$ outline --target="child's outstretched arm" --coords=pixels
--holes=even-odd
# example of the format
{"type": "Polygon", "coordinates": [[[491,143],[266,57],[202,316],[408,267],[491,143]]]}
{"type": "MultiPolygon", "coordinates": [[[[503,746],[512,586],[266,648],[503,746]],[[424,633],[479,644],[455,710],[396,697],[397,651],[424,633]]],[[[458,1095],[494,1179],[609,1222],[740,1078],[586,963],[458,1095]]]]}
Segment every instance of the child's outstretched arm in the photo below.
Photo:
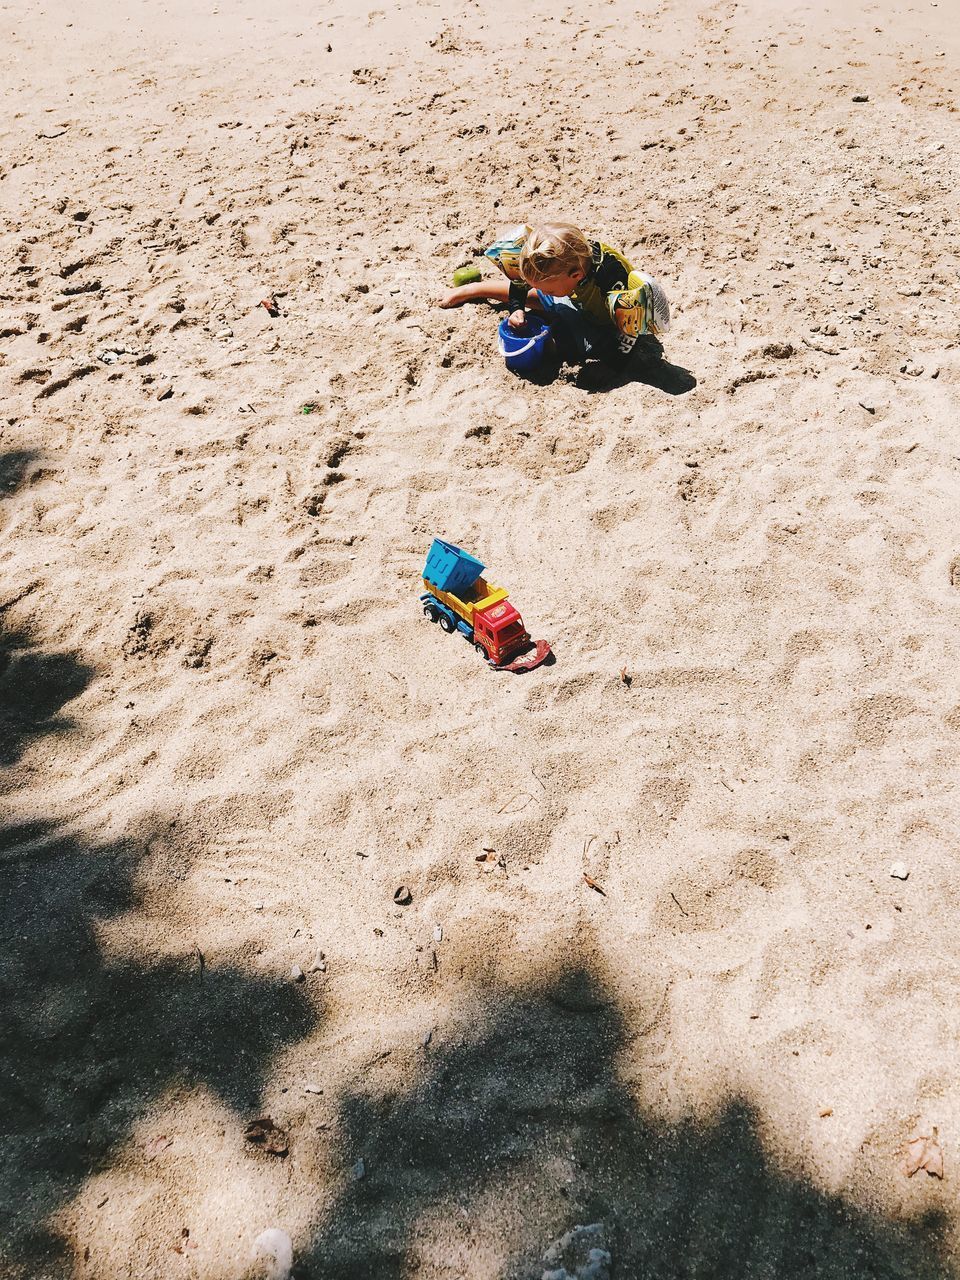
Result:
{"type": "MultiPolygon", "coordinates": [[[[507,279],[490,279],[454,288],[438,304],[443,308],[453,308],[472,301],[511,302],[511,281],[507,279]]],[[[539,312],[543,310],[535,289],[531,288],[527,292],[525,308],[539,312]]]]}
{"type": "Polygon", "coordinates": [[[471,301],[507,302],[509,299],[510,281],[505,278],[484,280],[454,288],[438,304],[443,308],[452,308],[471,301]]]}
{"type": "MultiPolygon", "coordinates": [[[[476,282],[455,288],[442,299],[439,304],[441,308],[453,308],[472,301],[511,302],[511,281],[507,279],[476,282]]],[[[512,312],[509,317],[510,326],[514,329],[522,329],[526,321],[524,308],[520,308],[512,312]]],[[[543,310],[536,290],[531,288],[527,293],[525,308],[539,312],[543,310]]]]}

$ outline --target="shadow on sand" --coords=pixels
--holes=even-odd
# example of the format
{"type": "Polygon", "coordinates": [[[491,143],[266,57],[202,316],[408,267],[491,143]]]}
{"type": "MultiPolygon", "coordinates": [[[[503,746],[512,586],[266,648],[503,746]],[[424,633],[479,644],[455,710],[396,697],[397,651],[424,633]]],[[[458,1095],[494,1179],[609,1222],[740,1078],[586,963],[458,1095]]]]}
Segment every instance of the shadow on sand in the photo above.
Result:
{"type": "MultiPolygon", "coordinates": [[[[306,999],[288,983],[254,978],[228,966],[200,969],[195,956],[157,964],[109,960],[99,946],[94,924],[137,906],[136,876],[181,876],[189,863],[190,834],[165,823],[131,841],[100,845],[83,841],[42,819],[0,826],[0,1020],[0,1272],[5,1278],[74,1275],[71,1253],[47,1220],[76,1194],[86,1176],[103,1167],[153,1101],[172,1083],[206,1085],[235,1110],[255,1116],[264,1080],[276,1051],[309,1033],[315,1017],[306,999]]],[[[4,765],[13,765],[41,736],[62,734],[70,723],[62,708],[91,681],[93,673],[73,655],[40,651],[23,633],[0,636],[0,718],[4,765]]],[[[14,799],[15,771],[11,770],[3,790],[14,799]]]]}
{"type": "MultiPolygon", "coordinates": [[[[758,1138],[758,1118],[744,1099],[726,1099],[710,1121],[669,1125],[638,1111],[617,1070],[628,1036],[616,1008],[586,969],[573,968],[550,985],[526,994],[487,992],[469,1023],[438,1033],[413,1081],[403,1090],[378,1094],[361,1085],[340,1100],[341,1168],[364,1161],[365,1177],[345,1180],[312,1243],[300,1251],[299,1275],[321,1280],[397,1280],[422,1272],[540,1279],[543,1248],[576,1223],[601,1221],[615,1262],[611,1277],[651,1280],[774,1278],[778,1280],[943,1280],[952,1275],[941,1244],[945,1226],[935,1215],[896,1226],[777,1168],[758,1138]]],[[[4,1084],[0,1097],[0,1272],[11,1277],[71,1276],[75,1260],[48,1220],[75,1195],[88,1175],[104,1167],[159,1094],[175,1083],[207,1086],[239,1114],[255,1115],[276,1052],[311,1033],[316,1014],[292,985],[219,966],[202,974],[193,956],[158,964],[110,960],[99,947],[94,924],[137,906],[136,877],[182,874],[190,859],[190,834],[165,823],[134,841],[93,845],[39,820],[0,828],[3,949],[0,953],[1,1072],[4,1084]]],[[[39,682],[40,696],[16,692],[11,758],[52,724],[62,724],[62,706],[91,676],[71,656],[30,654],[21,634],[16,652],[58,678],[39,682]]],[[[9,663],[0,686],[5,707],[11,695],[9,663]]]]}
{"type": "Polygon", "coordinates": [[[662,344],[653,335],[644,335],[638,339],[631,356],[624,368],[611,376],[601,369],[588,365],[582,369],[577,381],[584,390],[591,393],[601,393],[633,383],[637,383],[653,387],[671,396],[678,396],[690,393],[697,385],[697,380],[693,373],[681,366],[673,364],[665,359],[662,344]]]}
{"type": "MultiPolygon", "coordinates": [[[[637,1065],[638,1043],[589,969],[572,966],[567,973],[524,994],[487,990],[469,1022],[439,1031],[406,1087],[381,1093],[362,1083],[340,1099],[341,1168],[364,1162],[363,1178],[344,1178],[312,1240],[300,1251],[300,1275],[320,1280],[401,1280],[427,1268],[437,1275],[540,1279],[544,1246],[577,1223],[601,1221],[619,1280],[944,1280],[956,1274],[944,1251],[945,1223],[935,1214],[894,1224],[779,1168],[758,1138],[758,1117],[745,1099],[721,1099],[711,1120],[665,1124],[637,1108],[619,1073],[622,1057],[637,1065]]],[[[182,876],[194,855],[192,833],[165,821],[127,841],[97,845],[34,817],[0,826],[0,1019],[0,1274],[19,1280],[75,1275],[79,1264],[50,1222],[91,1174],[105,1167],[158,1096],[175,1083],[207,1086],[238,1113],[255,1114],[277,1051],[311,1033],[317,1016],[296,987],[223,965],[202,972],[194,956],[155,964],[107,957],[99,946],[96,924],[136,907],[138,877],[182,876]]],[[[64,708],[95,676],[74,654],[45,652],[23,632],[0,635],[0,712],[7,797],[16,798],[17,761],[71,724],[64,708]]]]}
{"type": "MultiPolygon", "coordinates": [[[[46,652],[36,647],[25,634],[11,629],[0,629],[0,766],[11,766],[17,761],[30,742],[45,736],[57,737],[66,734],[72,726],[72,719],[63,713],[63,706],[85,690],[94,673],[75,654],[46,652]]],[[[0,609],[0,628],[5,611],[0,609]]]]}
{"type": "MultiPolygon", "coordinates": [[[[685,368],[665,360],[661,343],[652,335],[645,335],[638,340],[630,359],[623,368],[613,371],[605,364],[595,361],[589,361],[578,369],[573,381],[579,389],[589,394],[600,394],[634,383],[650,386],[672,396],[679,396],[689,393],[698,385],[694,374],[685,368]]],[[[559,379],[563,367],[557,356],[547,358],[532,370],[516,374],[522,380],[541,387],[551,385],[559,379]]]]}
{"type": "Polygon", "coordinates": [[[493,998],[474,1024],[449,1042],[430,1049],[422,1079],[402,1092],[379,1096],[361,1091],[343,1100],[344,1164],[364,1159],[365,1177],[347,1183],[306,1256],[299,1275],[317,1280],[400,1279],[418,1274],[499,1276],[503,1280],[541,1280],[544,1248],[575,1224],[602,1222],[613,1261],[611,1280],[864,1280],[930,1280],[951,1275],[940,1248],[941,1221],[933,1216],[897,1227],[778,1169],[759,1140],[757,1117],[747,1102],[733,1097],[708,1121],[667,1125],[639,1112],[618,1077],[617,1062],[626,1038],[617,1013],[586,972],[574,969],[537,996],[493,998]]]}
{"type": "Polygon", "coordinates": [[[40,455],[34,450],[11,450],[0,453],[0,499],[9,496],[20,488],[27,478],[27,473],[32,464],[37,461],[40,455]]]}

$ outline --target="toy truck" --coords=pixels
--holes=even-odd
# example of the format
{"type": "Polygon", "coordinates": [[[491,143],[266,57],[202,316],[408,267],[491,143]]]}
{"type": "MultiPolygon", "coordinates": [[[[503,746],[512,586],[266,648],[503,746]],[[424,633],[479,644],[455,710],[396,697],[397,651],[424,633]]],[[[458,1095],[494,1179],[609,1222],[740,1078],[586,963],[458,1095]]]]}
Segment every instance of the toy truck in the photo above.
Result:
{"type": "Polygon", "coordinates": [[[509,601],[507,590],[490,585],[482,576],[485,567],[480,561],[454,545],[437,538],[432,543],[423,571],[424,594],[420,598],[424,615],[448,634],[461,633],[490,664],[500,670],[515,671],[531,670],[545,661],[552,653],[546,641],[532,641],[519,613],[509,601]]]}

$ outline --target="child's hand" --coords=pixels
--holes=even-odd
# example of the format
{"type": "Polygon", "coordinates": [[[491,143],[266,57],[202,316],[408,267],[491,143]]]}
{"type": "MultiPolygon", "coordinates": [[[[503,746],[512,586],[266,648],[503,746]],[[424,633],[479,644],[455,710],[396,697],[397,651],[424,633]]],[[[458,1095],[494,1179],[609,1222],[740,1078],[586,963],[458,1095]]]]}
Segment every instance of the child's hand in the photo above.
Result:
{"type": "Polygon", "coordinates": [[[521,330],[525,328],[526,324],[526,312],[522,309],[518,309],[509,315],[508,322],[510,328],[517,330],[521,330]]]}
{"type": "Polygon", "coordinates": [[[468,291],[469,286],[461,286],[452,290],[440,301],[439,306],[446,309],[452,308],[461,305],[465,302],[472,296],[468,291]]]}

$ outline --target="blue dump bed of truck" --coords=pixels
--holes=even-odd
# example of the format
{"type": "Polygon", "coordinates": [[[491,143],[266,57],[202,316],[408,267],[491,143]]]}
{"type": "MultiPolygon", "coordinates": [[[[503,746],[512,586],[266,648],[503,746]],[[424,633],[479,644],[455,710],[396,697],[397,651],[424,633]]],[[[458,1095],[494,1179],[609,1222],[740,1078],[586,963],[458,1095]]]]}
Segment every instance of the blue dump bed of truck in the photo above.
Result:
{"type": "Polygon", "coordinates": [[[442,591],[458,596],[465,596],[484,570],[484,565],[478,560],[461,549],[436,537],[428,553],[422,576],[426,582],[435,586],[442,591]]]}

